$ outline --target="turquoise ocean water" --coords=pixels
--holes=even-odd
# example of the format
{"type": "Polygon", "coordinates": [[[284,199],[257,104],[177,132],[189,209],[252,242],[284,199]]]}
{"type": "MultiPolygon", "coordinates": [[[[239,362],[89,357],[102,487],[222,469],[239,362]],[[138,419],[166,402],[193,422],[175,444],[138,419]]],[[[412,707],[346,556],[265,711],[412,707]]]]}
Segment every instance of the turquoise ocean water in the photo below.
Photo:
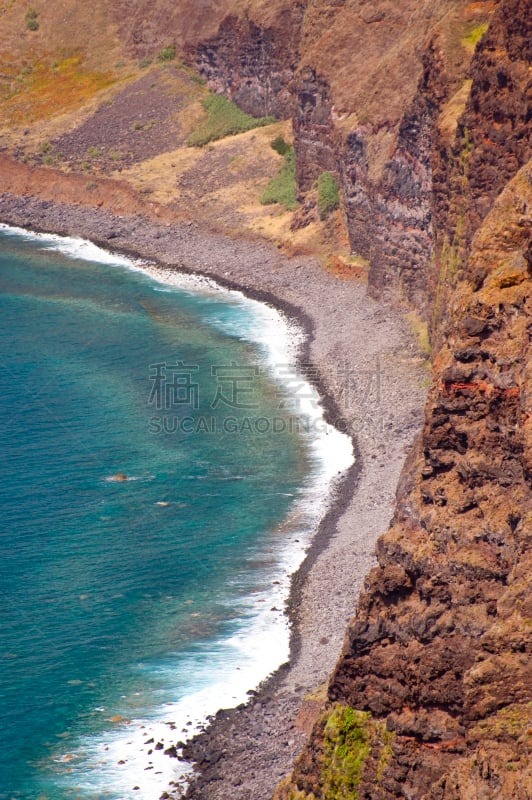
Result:
{"type": "Polygon", "coordinates": [[[180,767],[163,749],[192,732],[207,714],[234,703],[287,657],[287,626],[282,610],[290,573],[300,560],[319,512],[313,498],[335,470],[324,455],[317,424],[301,431],[299,405],[286,378],[292,369],[284,324],[273,310],[206,285],[164,285],[125,261],[79,241],[28,235],[5,228],[0,231],[1,530],[0,547],[0,713],[3,738],[0,753],[0,798],[79,800],[157,798],[180,767]]]}

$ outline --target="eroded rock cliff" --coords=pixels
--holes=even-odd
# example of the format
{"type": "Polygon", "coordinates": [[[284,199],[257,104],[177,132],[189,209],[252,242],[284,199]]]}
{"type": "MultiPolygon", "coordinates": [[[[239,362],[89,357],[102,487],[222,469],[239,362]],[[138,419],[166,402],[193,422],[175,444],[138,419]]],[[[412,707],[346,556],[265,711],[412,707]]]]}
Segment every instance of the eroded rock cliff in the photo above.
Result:
{"type": "MultiPolygon", "coordinates": [[[[477,43],[497,9],[494,3],[424,3],[408,2],[393,6],[384,0],[369,7],[363,2],[300,2],[285,8],[279,2],[270,7],[257,0],[225,18],[216,33],[205,41],[187,45],[188,57],[217,91],[221,90],[253,114],[275,113],[292,117],[297,158],[298,189],[302,200],[323,171],[333,172],[341,187],[345,222],[352,251],[370,261],[369,285],[373,295],[405,296],[422,313],[428,316],[429,263],[435,252],[435,216],[434,170],[448,186],[450,164],[457,156],[452,150],[457,121],[470,97],[471,81],[468,70],[477,43]]],[[[504,19],[492,35],[499,38],[502,51],[494,63],[513,60],[507,76],[518,73],[521,86],[527,57],[526,46],[517,46],[513,32],[503,33],[504,19]]],[[[484,76],[475,82],[477,96],[468,103],[480,118],[495,104],[485,83],[483,58],[477,56],[473,73],[484,76]]],[[[525,162],[526,140],[513,161],[507,160],[506,181],[525,162]]],[[[503,18],[513,18],[517,10],[505,9],[503,18]]]]}
{"type": "MultiPolygon", "coordinates": [[[[389,251],[372,275],[377,288],[402,281],[411,300],[419,290],[431,307],[434,340],[433,381],[420,443],[405,468],[394,526],[377,544],[378,566],[370,575],[329,689],[329,708],[315,727],[311,742],[291,777],[278,791],[278,800],[347,797],[386,798],[531,798],[532,697],[530,551],[532,530],[530,366],[532,183],[529,116],[530,6],[513,0],[499,5],[472,60],[470,74],[453,96],[437,51],[431,46],[425,56],[426,69],[411,107],[401,123],[397,149],[383,171],[390,176],[388,201],[397,211],[389,233],[368,245],[389,251]],[[406,217],[407,197],[420,212],[405,239],[393,239],[406,217]],[[417,275],[410,254],[416,252],[423,267],[417,275]],[[426,239],[412,247],[412,234],[426,239]],[[403,257],[408,277],[396,264],[403,257]]],[[[357,160],[361,164],[364,148],[359,140],[357,160]]]]}
{"type": "Polygon", "coordinates": [[[530,157],[527,102],[527,77],[530,58],[530,14],[526,0],[509,2],[402,4],[350,2],[308,2],[267,4],[258,0],[234,5],[212,36],[186,41],[187,56],[217,91],[222,91],[253,115],[275,114],[292,118],[296,146],[298,190],[302,199],[322,172],[331,171],[340,183],[345,221],[352,251],[370,260],[369,286],[372,294],[405,297],[424,315],[430,317],[438,278],[427,266],[442,247],[447,247],[444,257],[456,260],[456,253],[468,242],[503,186],[530,157]],[[468,207],[461,202],[464,179],[468,181],[468,207]]]}
{"type": "Polygon", "coordinates": [[[531,563],[532,505],[530,486],[532,477],[530,309],[530,234],[532,223],[532,167],[523,168],[498,199],[474,238],[468,266],[453,295],[445,341],[434,362],[435,376],[420,444],[406,471],[394,526],[377,544],[378,566],[370,575],[328,692],[332,707],[320,720],[290,782],[279,791],[278,798],[401,797],[442,799],[483,797],[528,798],[532,796],[531,745],[531,623],[532,599],[529,583],[531,563]]]}

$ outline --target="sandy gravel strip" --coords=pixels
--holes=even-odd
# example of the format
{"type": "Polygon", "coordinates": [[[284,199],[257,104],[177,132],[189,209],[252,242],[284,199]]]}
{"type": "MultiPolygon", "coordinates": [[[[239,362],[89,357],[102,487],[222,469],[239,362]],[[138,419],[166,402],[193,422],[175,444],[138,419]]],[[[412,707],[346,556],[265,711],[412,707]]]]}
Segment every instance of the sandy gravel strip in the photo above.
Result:
{"type": "MultiPolygon", "coordinates": [[[[186,793],[191,800],[269,800],[279,780],[289,772],[311,724],[313,703],[307,696],[327,681],[341,650],[346,624],[353,614],[364,577],[374,564],[374,541],[388,526],[393,513],[395,492],[403,462],[422,423],[427,371],[399,311],[369,298],[363,283],[341,279],[324,270],[310,257],[284,258],[273,245],[259,241],[232,239],[201,229],[193,223],[153,223],[141,217],[119,216],[96,208],[57,204],[35,198],[0,194],[0,221],[34,230],[88,238],[101,246],[153,261],[163,268],[210,275],[226,287],[240,289],[253,298],[274,304],[299,321],[308,334],[301,362],[322,395],[330,422],[337,420],[353,437],[358,461],[339,485],[331,509],[322,521],[306,560],[294,578],[289,611],[293,621],[291,659],[243,707],[218,713],[205,733],[187,746],[185,754],[196,762],[199,774],[186,793]]],[[[166,797],[181,797],[181,790],[170,786],[166,797]]]]}

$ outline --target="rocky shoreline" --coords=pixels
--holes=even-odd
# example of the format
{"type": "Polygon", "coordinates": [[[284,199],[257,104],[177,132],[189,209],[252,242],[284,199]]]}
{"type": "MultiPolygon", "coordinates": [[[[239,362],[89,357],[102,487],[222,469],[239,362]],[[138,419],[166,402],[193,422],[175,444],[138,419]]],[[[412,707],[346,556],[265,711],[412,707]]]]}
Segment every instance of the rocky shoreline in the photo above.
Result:
{"type": "MultiPolygon", "coordinates": [[[[291,660],[258,690],[251,693],[248,705],[217,714],[206,731],[187,745],[183,754],[198,765],[197,776],[185,794],[193,800],[267,800],[302,748],[320,704],[319,687],[326,683],[340,653],[345,629],[354,612],[363,579],[373,565],[375,539],[388,528],[392,515],[396,489],[403,463],[422,424],[427,378],[426,368],[399,310],[380,304],[368,297],[365,284],[330,274],[310,257],[285,258],[273,245],[259,240],[230,239],[198,227],[195,223],[167,222],[159,223],[140,216],[117,215],[108,210],[4,193],[0,195],[0,221],[25,228],[87,238],[106,248],[144,259],[165,269],[178,270],[212,277],[225,287],[239,289],[247,295],[280,308],[303,326],[308,336],[300,362],[320,391],[330,423],[340,420],[355,441],[357,463],[338,485],[335,499],[317,531],[304,564],[294,577],[289,611],[293,622],[291,660]]],[[[182,796],[179,788],[169,787],[167,797],[182,796]]]]}

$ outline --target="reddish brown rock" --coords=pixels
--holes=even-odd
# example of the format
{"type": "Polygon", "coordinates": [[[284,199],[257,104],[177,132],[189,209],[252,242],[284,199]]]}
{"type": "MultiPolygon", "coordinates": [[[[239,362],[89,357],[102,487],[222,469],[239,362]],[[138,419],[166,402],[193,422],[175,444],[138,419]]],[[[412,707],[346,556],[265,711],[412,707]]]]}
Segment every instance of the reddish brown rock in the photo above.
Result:
{"type": "MultiPolygon", "coordinates": [[[[403,797],[468,800],[472,797],[527,798],[532,796],[532,774],[530,758],[532,699],[532,647],[530,573],[532,566],[532,437],[530,428],[532,287],[526,259],[532,228],[532,163],[522,169],[502,193],[475,236],[468,263],[454,294],[443,346],[434,359],[435,380],[430,394],[420,449],[403,487],[393,527],[377,544],[378,566],[369,576],[329,690],[329,701],[371,713],[372,724],[383,724],[394,735],[391,754],[376,780],[372,763],[374,745],[361,763],[357,797],[388,799],[403,797]],[[481,288],[468,275],[480,269],[484,276],[481,288]]],[[[327,799],[330,788],[330,770],[323,744],[324,722],[320,721],[290,780],[279,789],[279,800],[327,799]]]]}

